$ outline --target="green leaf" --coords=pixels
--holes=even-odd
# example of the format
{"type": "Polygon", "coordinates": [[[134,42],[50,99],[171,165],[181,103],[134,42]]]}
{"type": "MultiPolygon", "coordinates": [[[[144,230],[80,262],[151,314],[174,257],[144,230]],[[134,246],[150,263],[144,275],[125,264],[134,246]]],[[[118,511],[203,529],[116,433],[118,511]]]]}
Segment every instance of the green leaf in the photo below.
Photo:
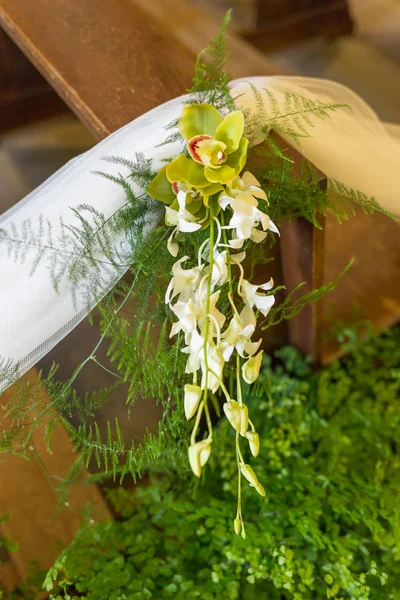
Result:
{"type": "Polygon", "coordinates": [[[244,114],[240,111],[235,111],[228,114],[219,125],[215,134],[215,139],[223,142],[226,146],[226,150],[227,154],[231,154],[238,149],[240,141],[243,135],[244,127],[244,114]]]}
{"type": "Polygon", "coordinates": [[[152,198],[160,201],[168,205],[170,205],[174,200],[176,196],[172,189],[171,184],[166,175],[167,166],[163,166],[157,174],[151,181],[147,187],[147,192],[152,198]]]}
{"type": "Polygon", "coordinates": [[[171,183],[176,181],[185,182],[191,186],[198,188],[202,188],[209,185],[210,182],[205,178],[204,169],[202,166],[191,159],[186,157],[184,154],[180,154],[169,163],[166,168],[166,176],[171,183]]]}
{"type": "Polygon", "coordinates": [[[178,127],[180,132],[185,139],[189,140],[195,136],[200,135],[209,135],[213,137],[218,127],[222,121],[222,117],[216,108],[209,104],[192,104],[184,107],[178,122],[178,127]]]}

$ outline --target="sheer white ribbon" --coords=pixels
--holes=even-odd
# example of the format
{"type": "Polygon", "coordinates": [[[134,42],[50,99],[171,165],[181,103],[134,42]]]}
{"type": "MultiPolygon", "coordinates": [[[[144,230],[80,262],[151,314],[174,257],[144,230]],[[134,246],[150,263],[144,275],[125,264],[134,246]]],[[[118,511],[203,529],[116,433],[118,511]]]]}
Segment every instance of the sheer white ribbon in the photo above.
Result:
{"type": "MultiPolygon", "coordinates": [[[[116,175],[129,173],[124,167],[104,163],[103,156],[116,156],[132,160],[136,151],[153,160],[156,169],[162,165],[162,159],[173,157],[182,150],[179,142],[160,147],[167,134],[165,127],[179,115],[187,95],[161,105],[125,126],[84,154],[70,162],[42,185],[0,217],[0,228],[20,246],[20,257],[16,260],[5,241],[0,241],[0,359],[10,362],[9,374],[0,379],[0,391],[8,387],[14,378],[12,365],[18,365],[18,375],[22,375],[46,354],[86,316],[90,307],[78,296],[74,303],[71,291],[72,283],[66,278],[61,280],[56,292],[49,273],[56,254],[41,241],[39,248],[44,257],[32,273],[32,266],[38,253],[38,246],[23,244],[29,234],[28,225],[34,229],[40,228],[40,223],[51,223],[53,240],[59,239],[65,225],[80,225],[72,209],[82,204],[91,205],[109,217],[124,204],[124,194],[118,185],[93,173],[99,170],[116,175]]],[[[275,76],[237,80],[232,83],[233,93],[242,108],[254,109],[254,96],[249,83],[258,88],[268,101],[264,88],[272,91],[282,109],[286,92],[328,102],[347,104],[352,107],[331,114],[331,118],[323,120],[311,117],[313,124],[310,138],[302,138],[299,151],[329,177],[373,197],[386,209],[400,215],[400,127],[383,124],[371,108],[352,91],[337,83],[309,78],[275,76]]],[[[101,276],[101,295],[106,294],[123,274],[123,270],[105,268],[101,276]]],[[[98,302],[98,297],[92,301],[91,308],[98,302]]]]}

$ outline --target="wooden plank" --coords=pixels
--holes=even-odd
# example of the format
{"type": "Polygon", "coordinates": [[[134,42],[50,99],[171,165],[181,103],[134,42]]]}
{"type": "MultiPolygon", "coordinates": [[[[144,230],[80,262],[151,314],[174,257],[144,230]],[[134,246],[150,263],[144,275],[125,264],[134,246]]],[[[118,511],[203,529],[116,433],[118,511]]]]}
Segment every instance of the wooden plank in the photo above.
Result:
{"type": "MultiPolygon", "coordinates": [[[[49,568],[57,557],[61,548],[71,542],[82,520],[82,511],[89,504],[93,510],[93,519],[98,520],[111,517],[111,513],[97,485],[85,485],[88,476],[86,472],[81,481],[72,488],[67,505],[59,513],[55,512],[58,502],[55,487],[64,478],[75,461],[76,456],[64,427],[58,425],[53,434],[52,455],[46,451],[44,439],[45,422],[37,428],[33,437],[33,445],[28,449],[33,460],[27,460],[11,454],[3,455],[0,465],[0,514],[9,514],[11,518],[0,526],[3,534],[19,544],[19,548],[12,556],[13,563],[22,579],[27,577],[32,560],[38,560],[42,568],[49,568]]],[[[0,415],[0,427],[3,431],[13,424],[2,409],[0,415]]],[[[2,406],[12,397],[14,388],[9,388],[1,397],[2,406]]],[[[34,381],[37,375],[36,370],[31,370],[28,376],[34,381]]],[[[49,401],[46,395],[41,391],[43,404],[49,401]]]]}
{"type": "Polygon", "coordinates": [[[158,24],[130,0],[82,0],[76,4],[66,0],[0,0],[0,24],[50,84],[91,131],[100,139],[159,104],[182,94],[190,85],[193,72],[193,56],[158,24]]]}

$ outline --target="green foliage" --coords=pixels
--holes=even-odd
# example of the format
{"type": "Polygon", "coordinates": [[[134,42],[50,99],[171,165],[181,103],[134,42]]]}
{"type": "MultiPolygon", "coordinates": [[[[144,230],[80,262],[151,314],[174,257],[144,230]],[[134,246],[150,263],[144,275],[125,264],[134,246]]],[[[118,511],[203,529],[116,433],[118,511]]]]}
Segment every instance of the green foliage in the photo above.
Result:
{"type": "Polygon", "coordinates": [[[307,360],[290,346],[277,352],[273,363],[266,358],[262,378],[245,393],[262,441],[258,474],[267,492],[266,500],[245,489],[247,539],[243,540],[231,531],[230,499],[237,466],[232,448],[232,429],[224,421],[214,436],[220,450],[213,453],[211,466],[201,484],[189,491],[191,479],[155,477],[149,487],[138,488],[134,494],[120,489],[110,495],[119,519],[84,527],[70,547],[65,550],[46,579],[46,588],[56,600],[80,597],[89,600],[200,599],[320,600],[324,598],[362,600],[398,600],[400,596],[400,542],[399,519],[400,461],[398,457],[398,443],[400,431],[400,327],[378,338],[369,333],[363,341],[351,330],[345,331],[344,337],[351,355],[313,375],[307,360]]]}
{"type": "Polygon", "coordinates": [[[211,42],[198,56],[196,62],[192,88],[189,91],[191,95],[190,102],[197,103],[208,103],[213,105],[219,110],[227,109],[231,110],[235,110],[235,105],[230,92],[229,83],[231,79],[231,75],[225,70],[225,66],[229,53],[228,48],[229,44],[228,37],[226,32],[231,18],[231,11],[229,10],[223,19],[219,33],[211,42]]]}
{"type": "Polygon", "coordinates": [[[326,119],[331,117],[333,112],[344,109],[351,109],[346,105],[335,103],[326,103],[319,100],[313,100],[297,94],[286,92],[284,96],[283,108],[278,101],[274,93],[265,88],[261,90],[250,84],[254,98],[256,109],[252,115],[247,115],[246,122],[246,134],[251,139],[255,130],[258,137],[262,131],[267,137],[271,130],[290,137],[296,142],[305,137],[312,137],[310,130],[313,126],[312,118],[326,119]]]}

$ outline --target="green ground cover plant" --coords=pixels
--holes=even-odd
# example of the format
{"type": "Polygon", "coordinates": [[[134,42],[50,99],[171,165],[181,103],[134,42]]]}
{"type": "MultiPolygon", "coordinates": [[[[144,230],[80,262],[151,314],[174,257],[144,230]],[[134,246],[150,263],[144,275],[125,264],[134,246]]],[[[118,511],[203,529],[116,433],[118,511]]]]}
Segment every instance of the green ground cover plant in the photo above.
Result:
{"type": "Polygon", "coordinates": [[[189,471],[185,477],[152,472],[149,486],[139,487],[134,494],[121,489],[111,492],[110,497],[118,516],[116,520],[98,524],[87,522],[69,548],[65,549],[45,579],[45,587],[53,600],[80,598],[91,600],[201,599],[314,600],[329,599],[387,600],[400,599],[399,495],[400,488],[398,444],[400,427],[400,326],[378,337],[370,332],[361,340],[352,328],[345,331],[341,338],[350,354],[316,373],[312,372],[308,361],[290,346],[279,350],[273,359],[265,357],[262,375],[257,384],[246,388],[246,402],[251,405],[261,440],[260,472],[267,494],[265,499],[245,488],[243,496],[247,516],[245,540],[232,533],[230,498],[235,481],[236,460],[232,447],[232,430],[227,422],[220,421],[218,440],[219,450],[211,460],[211,467],[199,483],[193,484],[189,471]]]}

